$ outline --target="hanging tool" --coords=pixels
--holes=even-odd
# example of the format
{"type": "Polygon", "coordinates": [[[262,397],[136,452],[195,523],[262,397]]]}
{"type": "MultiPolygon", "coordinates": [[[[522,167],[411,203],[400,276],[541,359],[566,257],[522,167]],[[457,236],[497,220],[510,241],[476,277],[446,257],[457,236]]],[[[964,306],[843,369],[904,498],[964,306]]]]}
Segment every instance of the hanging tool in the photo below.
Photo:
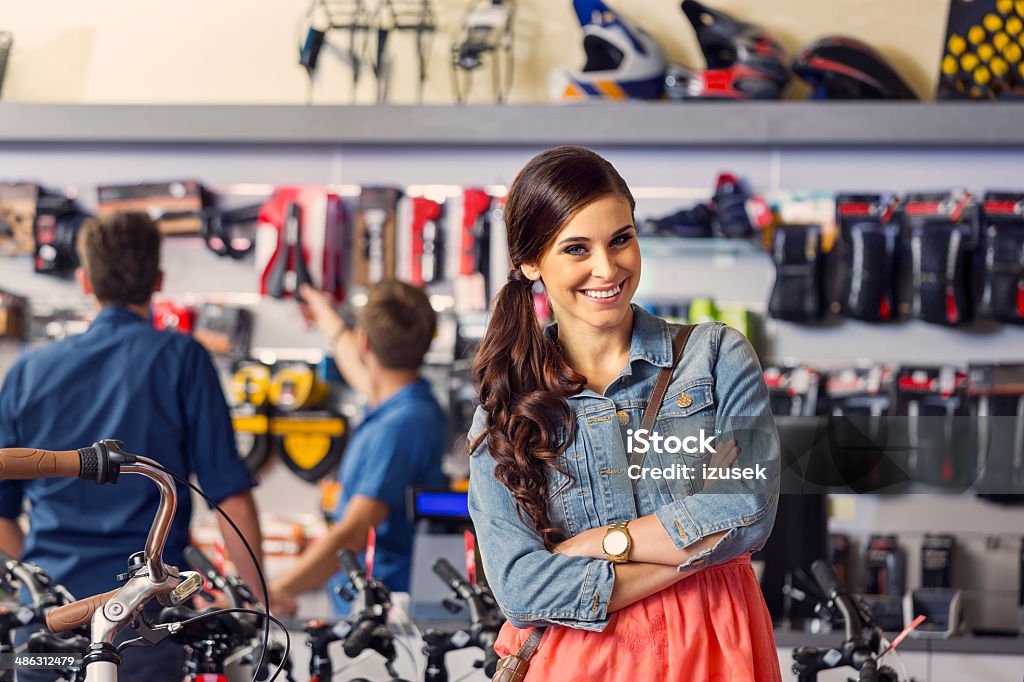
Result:
{"type": "Polygon", "coordinates": [[[299,291],[300,284],[308,284],[313,286],[302,251],[301,212],[299,205],[293,202],[287,206],[285,228],[281,230],[276,259],[267,284],[267,291],[270,296],[279,299],[290,293],[298,301],[302,301],[299,291]]]}

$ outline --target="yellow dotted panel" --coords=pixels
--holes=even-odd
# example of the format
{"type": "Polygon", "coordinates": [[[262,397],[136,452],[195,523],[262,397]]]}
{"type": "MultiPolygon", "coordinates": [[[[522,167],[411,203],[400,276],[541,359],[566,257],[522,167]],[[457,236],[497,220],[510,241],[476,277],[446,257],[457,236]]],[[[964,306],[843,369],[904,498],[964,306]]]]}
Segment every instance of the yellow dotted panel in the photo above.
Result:
{"type": "Polygon", "coordinates": [[[1015,63],[1020,62],[1024,56],[1024,51],[1020,46],[1015,43],[1009,43],[1003,51],[1003,56],[1008,62],[1015,63]]]}
{"type": "Polygon", "coordinates": [[[1009,15],[1013,10],[1013,4],[1012,0],[997,0],[996,4],[996,8],[999,13],[1004,16],[1009,15]]]}
{"type": "Polygon", "coordinates": [[[976,53],[979,59],[984,62],[990,61],[995,54],[995,49],[991,44],[985,43],[978,46],[976,53]]]}
{"type": "Polygon", "coordinates": [[[956,59],[952,55],[947,55],[943,58],[942,65],[942,70],[945,75],[951,76],[956,74],[959,69],[959,65],[956,59]]]}
{"type": "Polygon", "coordinates": [[[1011,42],[1011,39],[1007,33],[1001,31],[993,35],[992,44],[995,49],[1001,51],[1011,42]]]}
{"type": "Polygon", "coordinates": [[[975,82],[981,85],[987,85],[991,80],[991,73],[986,66],[982,65],[977,67],[974,71],[973,74],[975,82]]]}
{"type": "Polygon", "coordinates": [[[1024,29],[1024,21],[1018,17],[1010,17],[1005,24],[1005,31],[1012,36],[1016,36],[1021,33],[1022,29],[1024,29]]]}
{"type": "Polygon", "coordinates": [[[947,49],[950,54],[958,58],[965,50],[968,45],[962,36],[955,34],[949,37],[947,44],[947,49]]]}
{"type": "Polygon", "coordinates": [[[1009,71],[1009,66],[1005,60],[1000,57],[995,57],[989,62],[989,67],[993,75],[998,76],[1006,75],[1009,71]]]}
{"type": "Polygon", "coordinates": [[[976,45],[985,41],[987,35],[984,28],[976,25],[970,28],[967,35],[969,42],[976,45]]]}
{"type": "Polygon", "coordinates": [[[974,70],[980,63],[980,61],[975,53],[967,53],[961,58],[960,63],[962,69],[969,72],[974,70]]]}
{"type": "Polygon", "coordinates": [[[1002,29],[1003,25],[1003,21],[998,15],[989,13],[983,18],[983,24],[984,28],[993,33],[1002,29]]]}

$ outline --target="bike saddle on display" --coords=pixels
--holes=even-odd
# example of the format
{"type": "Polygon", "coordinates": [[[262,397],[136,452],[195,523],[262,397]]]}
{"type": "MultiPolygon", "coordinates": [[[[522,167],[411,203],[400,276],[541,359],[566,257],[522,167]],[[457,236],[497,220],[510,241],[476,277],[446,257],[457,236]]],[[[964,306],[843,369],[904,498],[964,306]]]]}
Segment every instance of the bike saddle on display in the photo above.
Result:
{"type": "Polygon", "coordinates": [[[693,0],[683,0],[681,8],[693,26],[706,62],[706,70],[696,70],[673,64],[668,67],[665,79],[666,94],[671,99],[778,99],[790,77],[785,54],[778,42],[759,27],[737,20],[725,13],[711,9],[693,0]]]}
{"type": "Polygon", "coordinates": [[[627,99],[654,99],[661,95],[667,62],[660,47],[648,33],[632,25],[600,0],[574,0],[574,7],[583,32],[583,45],[587,60],[581,72],[562,66],[556,68],[549,78],[549,93],[552,100],[627,99]]]}
{"type": "Polygon", "coordinates": [[[791,67],[793,72],[812,86],[812,99],[881,99],[914,100],[918,98],[903,79],[880,53],[871,47],[857,40],[842,36],[829,36],[816,41],[803,49],[793,61],[791,67]]]}

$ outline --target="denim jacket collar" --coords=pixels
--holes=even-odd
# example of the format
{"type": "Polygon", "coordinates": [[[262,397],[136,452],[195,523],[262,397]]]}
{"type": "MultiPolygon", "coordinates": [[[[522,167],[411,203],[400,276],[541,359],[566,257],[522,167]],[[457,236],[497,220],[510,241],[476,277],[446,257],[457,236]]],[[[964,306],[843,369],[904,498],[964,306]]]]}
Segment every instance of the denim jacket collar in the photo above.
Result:
{"type": "MultiPolygon", "coordinates": [[[[672,363],[672,345],[673,335],[666,321],[650,313],[636,304],[631,304],[634,316],[630,350],[626,366],[623,371],[623,376],[632,374],[632,363],[637,360],[642,360],[660,368],[670,367],[672,363]]],[[[546,333],[553,338],[557,338],[557,322],[547,326],[546,333]]]]}

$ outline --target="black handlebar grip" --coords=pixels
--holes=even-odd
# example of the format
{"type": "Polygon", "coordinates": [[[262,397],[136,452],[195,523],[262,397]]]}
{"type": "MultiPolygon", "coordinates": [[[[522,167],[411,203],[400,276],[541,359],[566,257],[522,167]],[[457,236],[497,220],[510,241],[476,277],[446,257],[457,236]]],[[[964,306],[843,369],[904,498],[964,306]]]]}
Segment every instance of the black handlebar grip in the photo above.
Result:
{"type": "Polygon", "coordinates": [[[487,630],[480,633],[479,638],[479,643],[484,653],[483,670],[488,679],[493,678],[499,659],[499,657],[494,648],[498,633],[492,630],[487,630]]]}
{"type": "Polygon", "coordinates": [[[364,575],[355,554],[350,549],[345,549],[338,552],[337,559],[341,569],[345,574],[351,577],[354,573],[358,575],[364,575]]]}
{"type": "Polygon", "coordinates": [[[370,620],[364,620],[358,624],[345,640],[343,648],[344,652],[349,658],[353,658],[357,656],[368,647],[372,639],[378,623],[370,620]]]}
{"type": "Polygon", "coordinates": [[[447,560],[442,558],[437,560],[433,566],[433,571],[447,584],[455,588],[466,582],[465,580],[447,560]]]}
{"type": "Polygon", "coordinates": [[[817,559],[812,564],[811,569],[816,581],[829,598],[833,598],[835,594],[839,591],[837,578],[833,568],[829,562],[823,559],[817,559]]]}
{"type": "Polygon", "coordinates": [[[183,555],[187,563],[195,570],[199,572],[208,578],[218,577],[222,576],[220,572],[206,554],[192,545],[187,545],[183,551],[183,555]]]}
{"type": "Polygon", "coordinates": [[[27,480],[54,477],[78,478],[81,471],[81,456],[79,450],[61,451],[53,451],[29,448],[0,448],[0,480],[27,480]]]}

